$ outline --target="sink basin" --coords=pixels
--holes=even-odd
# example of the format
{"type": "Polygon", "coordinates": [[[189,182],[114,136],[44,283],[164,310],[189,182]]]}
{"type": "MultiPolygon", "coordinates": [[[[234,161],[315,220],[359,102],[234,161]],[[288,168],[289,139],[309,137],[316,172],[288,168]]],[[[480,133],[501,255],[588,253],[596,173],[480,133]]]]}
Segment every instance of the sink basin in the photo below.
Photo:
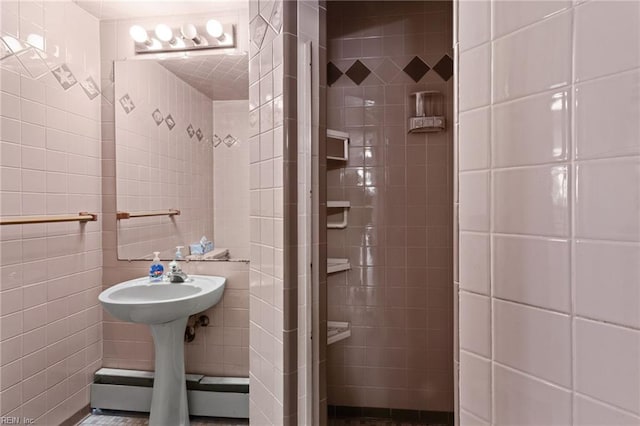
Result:
{"type": "Polygon", "coordinates": [[[203,311],[219,302],[224,290],[226,279],[222,277],[212,276],[191,275],[185,283],[150,283],[147,277],[127,281],[113,286],[100,293],[99,299],[105,310],[115,317],[124,321],[148,324],[152,330],[155,352],[155,375],[150,412],[149,426],[160,425],[183,426],[189,425],[189,420],[184,363],[184,333],[189,316],[203,311]]]}
{"type": "Polygon", "coordinates": [[[184,283],[149,283],[148,278],[140,278],[124,282],[113,286],[105,290],[99,295],[99,299],[105,309],[113,316],[121,320],[129,322],[151,324],[165,323],[203,311],[218,303],[222,296],[225,284],[225,277],[193,275],[184,283]]]}

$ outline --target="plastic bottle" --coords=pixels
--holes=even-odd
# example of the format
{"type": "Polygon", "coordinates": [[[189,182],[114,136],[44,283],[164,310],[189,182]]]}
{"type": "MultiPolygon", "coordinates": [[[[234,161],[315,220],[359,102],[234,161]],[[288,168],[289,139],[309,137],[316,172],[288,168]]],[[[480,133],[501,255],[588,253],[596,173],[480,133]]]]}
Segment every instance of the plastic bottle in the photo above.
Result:
{"type": "Polygon", "coordinates": [[[150,282],[161,282],[163,277],[164,272],[164,268],[160,260],[159,256],[160,252],[154,252],[154,258],[149,270],[149,278],[150,282]]]}

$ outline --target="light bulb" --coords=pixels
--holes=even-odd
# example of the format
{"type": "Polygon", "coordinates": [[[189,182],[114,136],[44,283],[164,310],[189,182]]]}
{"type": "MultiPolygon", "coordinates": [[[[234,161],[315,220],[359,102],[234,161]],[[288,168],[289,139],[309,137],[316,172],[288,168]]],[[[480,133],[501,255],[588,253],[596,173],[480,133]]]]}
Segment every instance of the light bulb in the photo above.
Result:
{"type": "Polygon", "coordinates": [[[149,39],[147,32],[142,26],[138,25],[134,25],[130,28],[129,33],[133,40],[139,43],[146,43],[150,40],[149,39]]]}
{"type": "Polygon", "coordinates": [[[188,23],[187,24],[183,24],[181,28],[181,32],[184,37],[188,39],[192,39],[197,36],[197,30],[195,26],[195,25],[188,23]]]}
{"type": "Polygon", "coordinates": [[[181,28],[181,32],[184,38],[187,39],[192,40],[195,45],[199,45],[202,41],[197,32],[195,25],[188,23],[187,24],[183,24],[181,28]]]}
{"type": "Polygon", "coordinates": [[[213,37],[218,38],[222,36],[223,36],[223,28],[220,22],[216,20],[212,19],[207,22],[206,27],[207,32],[213,37]]]}
{"type": "Polygon", "coordinates": [[[155,29],[155,33],[157,37],[160,41],[168,42],[172,40],[173,38],[173,33],[171,29],[168,25],[164,24],[158,24],[155,29]]]}

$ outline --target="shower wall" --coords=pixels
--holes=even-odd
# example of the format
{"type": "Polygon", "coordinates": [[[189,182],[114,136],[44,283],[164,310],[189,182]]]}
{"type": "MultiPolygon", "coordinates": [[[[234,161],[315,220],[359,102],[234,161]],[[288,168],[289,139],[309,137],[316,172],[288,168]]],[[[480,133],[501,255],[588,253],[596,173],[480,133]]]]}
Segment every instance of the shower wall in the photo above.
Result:
{"type": "Polygon", "coordinates": [[[328,229],[328,257],[350,258],[351,271],[328,275],[327,319],[331,321],[349,321],[352,327],[352,336],[328,347],[328,403],[332,405],[442,411],[453,411],[452,286],[452,119],[453,115],[452,2],[329,2],[327,9],[328,72],[327,83],[328,128],[348,132],[350,137],[349,160],[346,166],[329,161],[327,167],[327,200],[347,200],[351,203],[347,229],[328,229]],[[447,130],[443,132],[407,134],[407,120],[410,114],[410,93],[435,89],[444,95],[447,130]]]}
{"type": "Polygon", "coordinates": [[[640,425],[640,245],[640,11],[640,3],[623,1],[551,2],[464,1],[459,3],[459,163],[460,425],[508,424],[535,425],[640,425]]]}

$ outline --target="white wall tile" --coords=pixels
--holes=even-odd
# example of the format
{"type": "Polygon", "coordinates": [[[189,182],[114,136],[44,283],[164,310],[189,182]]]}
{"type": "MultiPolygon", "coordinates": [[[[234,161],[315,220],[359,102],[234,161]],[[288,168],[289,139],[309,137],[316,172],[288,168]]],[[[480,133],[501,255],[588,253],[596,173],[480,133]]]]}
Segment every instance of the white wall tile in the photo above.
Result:
{"type": "Polygon", "coordinates": [[[490,158],[491,124],[490,108],[487,107],[466,112],[459,115],[459,170],[463,171],[477,169],[485,169],[489,167],[490,158]]]}
{"type": "Polygon", "coordinates": [[[543,19],[552,15],[571,6],[571,0],[537,1],[493,1],[493,35],[495,39],[506,34],[543,19]]]}
{"type": "Polygon", "coordinates": [[[465,410],[487,421],[491,421],[491,362],[488,360],[464,351],[460,352],[460,405],[461,409],[465,410]]]}
{"type": "Polygon", "coordinates": [[[491,32],[490,24],[491,20],[491,2],[488,0],[481,0],[479,1],[462,1],[458,3],[458,39],[460,47],[463,51],[486,42],[490,40],[491,32]]]}
{"type": "Polygon", "coordinates": [[[577,313],[582,316],[640,328],[640,271],[640,246],[627,244],[620,244],[577,240],[574,247],[576,270],[576,304],[575,308],[577,313]]]}
{"type": "Polygon", "coordinates": [[[570,312],[570,244],[568,240],[534,238],[515,236],[495,235],[493,239],[493,252],[491,256],[493,275],[494,296],[505,299],[566,312],[570,312]]]}
{"type": "Polygon", "coordinates": [[[613,407],[580,395],[576,395],[574,402],[574,424],[586,426],[600,426],[604,425],[627,426],[635,426],[640,424],[640,417],[634,416],[613,407]]]}
{"type": "Polygon", "coordinates": [[[578,85],[575,90],[576,132],[576,158],[580,159],[599,158],[626,155],[640,155],[640,127],[637,119],[640,115],[640,72],[633,71],[628,73],[620,74],[578,85]]]}
{"type": "Polygon", "coordinates": [[[491,313],[490,299],[487,297],[470,293],[464,291],[460,291],[459,309],[460,313],[459,325],[460,329],[460,347],[486,357],[491,357],[491,313]]]}
{"type": "Polygon", "coordinates": [[[570,83],[571,75],[571,13],[566,12],[493,42],[493,68],[492,81],[494,102],[527,95],[563,86],[570,83]],[[533,62],[530,58],[536,58],[533,62]]]}
{"type": "Polygon", "coordinates": [[[490,239],[488,234],[461,232],[459,236],[459,256],[460,260],[459,279],[460,287],[465,290],[489,295],[490,287],[490,274],[491,268],[490,261],[490,239]]]}
{"type": "Polygon", "coordinates": [[[488,172],[467,172],[459,174],[459,187],[460,199],[459,216],[460,230],[484,231],[488,231],[490,222],[489,211],[490,206],[489,197],[489,178],[490,176],[488,172]]]}
{"type": "Polygon", "coordinates": [[[494,424],[507,426],[511,425],[528,426],[565,426],[571,424],[571,393],[559,387],[535,379],[499,365],[494,365],[494,424]]]}
{"type": "Polygon", "coordinates": [[[494,300],[493,306],[494,342],[494,359],[499,362],[525,372],[566,387],[571,387],[571,325],[569,316],[513,303],[498,300],[494,300]]]}
{"type": "Polygon", "coordinates": [[[570,138],[570,110],[571,102],[568,90],[555,90],[530,97],[498,105],[493,108],[492,121],[493,135],[491,153],[493,167],[503,167],[536,164],[567,160],[569,154],[570,138]]]}
{"type": "Polygon", "coordinates": [[[628,241],[640,241],[640,220],[638,220],[638,211],[640,211],[640,157],[617,160],[582,163],[576,166],[577,171],[576,218],[576,236],[581,237],[628,241]]]}
{"type": "Polygon", "coordinates": [[[473,49],[460,53],[459,76],[459,110],[464,111],[481,106],[488,105],[491,99],[491,48],[490,44],[485,44],[473,49]]]}
{"type": "Polygon", "coordinates": [[[640,3],[633,1],[604,1],[598,0],[582,4],[575,9],[575,76],[577,81],[582,81],[592,78],[638,67],[640,63],[640,3]]]}
{"type": "Polygon", "coordinates": [[[568,166],[541,166],[537,167],[494,171],[492,176],[493,184],[493,223],[495,232],[509,233],[563,236],[568,235],[569,227],[568,191],[569,187],[568,166]]]}
{"type": "Polygon", "coordinates": [[[577,391],[600,400],[640,415],[640,348],[640,332],[625,328],[581,319],[577,319],[575,323],[576,361],[575,369],[576,373],[575,382],[577,391]]]}

